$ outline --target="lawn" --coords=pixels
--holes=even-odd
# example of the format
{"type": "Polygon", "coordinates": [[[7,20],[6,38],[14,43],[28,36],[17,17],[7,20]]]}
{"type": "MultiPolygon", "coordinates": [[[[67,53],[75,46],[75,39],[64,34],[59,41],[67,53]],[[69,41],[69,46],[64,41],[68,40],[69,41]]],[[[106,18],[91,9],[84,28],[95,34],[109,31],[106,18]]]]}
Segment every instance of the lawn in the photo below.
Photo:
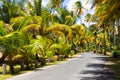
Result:
{"type": "MultiPolygon", "coordinates": [[[[2,72],[2,66],[0,66],[0,80],[6,80],[6,78],[8,78],[16,74],[10,74],[9,71],[9,66],[7,66],[6,70],[7,68],[7,74],[3,75],[2,72]]],[[[18,66],[16,66],[15,68],[16,70],[18,66]]]]}
{"type": "Polygon", "coordinates": [[[15,73],[14,74],[10,74],[9,71],[9,67],[8,64],[6,68],[7,70],[7,71],[5,75],[2,74],[2,66],[0,66],[0,80],[5,80],[10,77],[20,74],[27,72],[25,71],[20,71],[20,66],[16,65],[15,67],[14,65],[15,71],[15,73]]]}
{"type": "MultiPolygon", "coordinates": [[[[7,74],[3,75],[2,72],[2,66],[0,66],[0,80],[6,80],[6,79],[16,75],[22,74],[30,71],[34,70],[34,69],[22,71],[20,70],[20,66],[18,65],[14,66],[15,70],[15,73],[14,74],[10,74],[9,71],[9,66],[7,64],[7,74]]],[[[48,63],[47,62],[45,66],[39,66],[39,68],[41,68],[47,66],[58,64],[67,60],[68,59],[63,59],[65,60],[56,61],[48,63]]]]}

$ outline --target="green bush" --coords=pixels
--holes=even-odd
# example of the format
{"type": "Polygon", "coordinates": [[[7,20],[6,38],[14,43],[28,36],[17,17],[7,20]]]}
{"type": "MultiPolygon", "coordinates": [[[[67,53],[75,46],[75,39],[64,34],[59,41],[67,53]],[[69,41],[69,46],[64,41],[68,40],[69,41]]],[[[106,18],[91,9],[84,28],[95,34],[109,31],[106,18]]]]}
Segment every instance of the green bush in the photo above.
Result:
{"type": "Polygon", "coordinates": [[[120,50],[114,50],[113,53],[113,57],[116,58],[120,58],[120,50]]]}

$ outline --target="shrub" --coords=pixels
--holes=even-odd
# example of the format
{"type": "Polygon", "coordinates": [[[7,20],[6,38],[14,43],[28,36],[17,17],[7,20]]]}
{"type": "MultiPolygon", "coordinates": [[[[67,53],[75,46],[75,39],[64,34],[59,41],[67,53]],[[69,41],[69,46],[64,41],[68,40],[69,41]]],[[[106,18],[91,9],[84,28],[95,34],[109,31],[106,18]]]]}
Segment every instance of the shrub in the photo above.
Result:
{"type": "Polygon", "coordinates": [[[114,50],[113,53],[113,57],[116,58],[120,58],[120,50],[114,50]]]}

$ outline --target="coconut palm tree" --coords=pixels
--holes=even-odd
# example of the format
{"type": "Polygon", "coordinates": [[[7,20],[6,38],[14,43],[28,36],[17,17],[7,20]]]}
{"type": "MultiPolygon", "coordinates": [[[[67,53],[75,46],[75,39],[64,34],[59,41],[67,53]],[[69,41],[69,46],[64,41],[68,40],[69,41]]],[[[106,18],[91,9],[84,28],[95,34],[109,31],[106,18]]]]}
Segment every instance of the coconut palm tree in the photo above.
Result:
{"type": "Polygon", "coordinates": [[[72,45],[72,49],[76,51],[78,51],[76,50],[80,47],[83,47],[79,45],[81,45],[85,46],[87,43],[86,44],[87,40],[86,42],[87,37],[85,36],[89,35],[86,33],[88,33],[87,28],[83,25],[75,25],[71,26],[72,35],[71,33],[72,37],[71,36],[72,40],[71,41],[72,45]]]}
{"type": "Polygon", "coordinates": [[[29,0],[25,3],[27,3],[27,6],[25,6],[25,10],[28,14],[33,15],[41,16],[42,12],[42,0],[37,0],[31,1],[33,0],[29,0]]]}
{"type": "Polygon", "coordinates": [[[51,25],[47,30],[47,32],[55,32],[53,33],[57,34],[57,35],[53,37],[57,37],[57,36],[58,34],[60,38],[61,37],[63,39],[67,40],[67,36],[71,30],[67,25],[59,24],[53,24],[55,25],[51,25]],[[58,31],[58,32],[57,33],[57,31],[58,31]]]}
{"type": "Polygon", "coordinates": [[[50,9],[50,13],[54,13],[57,9],[62,7],[62,2],[65,0],[49,0],[48,6],[47,4],[49,11],[50,9]]]}
{"type": "Polygon", "coordinates": [[[7,34],[3,36],[0,36],[0,42],[1,50],[3,53],[3,58],[2,56],[1,61],[2,63],[7,56],[8,58],[9,62],[8,60],[10,67],[10,72],[13,73],[14,71],[13,63],[12,60],[13,56],[14,56],[19,53],[20,53],[20,49],[23,44],[22,41],[23,43],[21,35],[19,32],[13,32],[8,34],[7,34]]]}
{"type": "Polygon", "coordinates": [[[60,23],[63,24],[64,24],[65,20],[65,17],[68,15],[70,15],[69,11],[67,9],[63,8],[58,8],[57,12],[60,14],[60,23]]]}
{"type": "MultiPolygon", "coordinates": [[[[99,26],[103,26],[104,24],[104,27],[108,27],[111,26],[107,24],[110,23],[114,23],[112,25],[118,26],[117,27],[119,30],[120,28],[119,27],[120,23],[119,25],[119,20],[120,16],[118,14],[120,13],[119,10],[120,7],[119,6],[120,2],[117,0],[93,0],[93,2],[92,9],[95,5],[96,6],[96,10],[95,14],[98,18],[98,22],[99,26]]],[[[118,42],[120,38],[119,37],[119,36],[120,35],[118,31],[118,36],[117,40],[118,42]]],[[[117,46],[119,47],[119,43],[117,46]]]]}
{"type": "MultiPolygon", "coordinates": [[[[24,56],[25,54],[23,50],[23,46],[31,44],[30,43],[30,41],[32,38],[36,38],[36,35],[40,34],[39,33],[40,28],[41,30],[40,25],[42,21],[41,22],[41,17],[35,16],[31,17],[29,16],[27,17],[20,17],[12,18],[10,21],[10,23],[11,25],[8,24],[6,25],[5,23],[1,22],[0,31],[1,29],[0,35],[1,35],[0,37],[1,41],[0,46],[1,44],[1,50],[3,50],[3,57],[0,58],[1,62],[3,62],[6,57],[9,57],[9,60],[11,73],[14,72],[13,63],[12,65],[12,60],[13,56],[17,55],[18,54],[22,53],[24,54],[20,54],[24,56]],[[9,27],[6,26],[8,25],[9,25],[9,27]],[[21,20],[18,19],[22,18],[21,19],[21,20]],[[11,30],[10,28],[11,26],[11,30]],[[14,51],[16,52],[13,52],[14,51]]],[[[30,53],[29,55],[31,55],[30,53]]]]}
{"type": "Polygon", "coordinates": [[[90,16],[92,15],[88,13],[87,15],[86,13],[85,20],[87,22],[89,22],[90,21],[92,16],[90,16]]]}
{"type": "MultiPolygon", "coordinates": [[[[73,11],[75,15],[79,18],[81,17],[79,16],[83,13],[83,9],[86,9],[81,5],[83,4],[79,1],[75,2],[75,4],[73,6],[73,11]]],[[[81,20],[81,22],[82,22],[82,21],[81,20]]]]}
{"type": "Polygon", "coordinates": [[[21,9],[20,5],[15,2],[17,1],[13,0],[1,0],[2,4],[0,8],[0,19],[4,20],[5,23],[9,23],[10,19],[18,16],[22,16],[26,15],[21,9]]]}

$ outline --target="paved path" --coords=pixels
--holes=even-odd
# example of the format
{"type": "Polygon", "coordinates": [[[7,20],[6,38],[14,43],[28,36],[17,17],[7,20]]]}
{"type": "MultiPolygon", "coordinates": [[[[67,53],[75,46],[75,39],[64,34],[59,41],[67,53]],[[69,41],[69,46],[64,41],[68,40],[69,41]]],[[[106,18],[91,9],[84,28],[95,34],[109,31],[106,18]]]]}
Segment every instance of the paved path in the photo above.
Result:
{"type": "Polygon", "coordinates": [[[92,53],[93,52],[89,52],[87,53],[83,53],[79,55],[82,55],[78,57],[59,64],[50,66],[43,68],[41,68],[37,70],[30,72],[20,75],[7,79],[9,80],[116,80],[114,79],[113,79],[111,71],[106,68],[105,65],[105,57],[107,56],[103,56],[98,54],[97,55],[92,53]]]}

